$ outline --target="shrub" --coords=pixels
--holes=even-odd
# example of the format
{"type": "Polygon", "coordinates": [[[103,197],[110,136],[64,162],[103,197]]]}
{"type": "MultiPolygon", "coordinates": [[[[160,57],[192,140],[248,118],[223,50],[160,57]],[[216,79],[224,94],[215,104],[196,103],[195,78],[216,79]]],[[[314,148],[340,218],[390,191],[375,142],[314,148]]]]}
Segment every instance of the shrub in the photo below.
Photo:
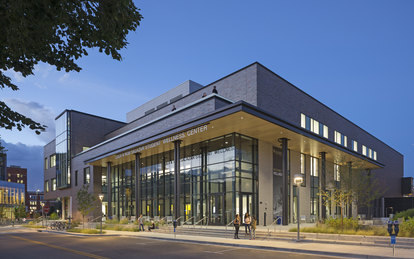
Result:
{"type": "Polygon", "coordinates": [[[119,224],[119,220],[115,217],[112,219],[108,219],[104,222],[107,224],[119,224]]]}
{"type": "Polygon", "coordinates": [[[414,217],[412,218],[408,218],[410,219],[403,221],[405,222],[400,223],[400,229],[399,236],[410,237],[414,237],[414,217]]]}
{"type": "MultiPolygon", "coordinates": [[[[358,230],[359,228],[358,221],[357,219],[349,218],[344,218],[343,221],[343,229],[352,230],[358,230]]],[[[335,218],[330,218],[326,220],[325,219],[325,224],[328,228],[332,228],[337,230],[342,229],[342,221],[340,218],[334,219],[335,218]]]]}
{"type": "Polygon", "coordinates": [[[408,219],[414,217],[414,208],[410,209],[397,213],[394,217],[394,220],[397,220],[399,218],[403,218],[407,220],[408,219]]]}
{"type": "Polygon", "coordinates": [[[126,218],[122,219],[121,219],[119,223],[122,224],[128,224],[129,222],[130,221],[126,218]]]}
{"type": "Polygon", "coordinates": [[[55,212],[54,212],[50,215],[50,219],[53,220],[58,220],[59,218],[58,214],[55,212]]]}

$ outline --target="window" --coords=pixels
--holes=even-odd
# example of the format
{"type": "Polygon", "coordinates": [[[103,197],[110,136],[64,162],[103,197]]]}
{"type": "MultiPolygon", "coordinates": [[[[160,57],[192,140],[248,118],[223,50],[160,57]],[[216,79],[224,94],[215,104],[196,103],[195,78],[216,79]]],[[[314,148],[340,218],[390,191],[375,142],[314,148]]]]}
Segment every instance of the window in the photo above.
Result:
{"type": "Polygon", "coordinates": [[[49,181],[45,181],[44,186],[45,192],[48,193],[49,191],[49,181]]]}
{"type": "Polygon", "coordinates": [[[370,158],[374,157],[372,155],[372,150],[370,147],[368,150],[368,157],[370,158]]]}
{"type": "Polygon", "coordinates": [[[312,157],[311,157],[310,161],[310,165],[311,173],[310,171],[311,176],[312,176],[318,177],[318,158],[312,157]]]}
{"type": "Polygon", "coordinates": [[[52,191],[56,191],[56,178],[53,178],[52,181],[52,191]]]}
{"type": "Polygon", "coordinates": [[[301,173],[303,177],[303,181],[301,185],[302,187],[306,187],[306,155],[304,154],[300,154],[300,173],[301,173]]]}
{"type": "Polygon", "coordinates": [[[55,155],[51,155],[49,159],[50,161],[50,168],[57,166],[56,165],[56,155],[54,154],[55,155]]]}
{"type": "Polygon", "coordinates": [[[352,150],[356,152],[358,152],[358,145],[357,141],[352,140],[352,150]]]}
{"type": "Polygon", "coordinates": [[[75,174],[75,186],[79,185],[78,184],[78,172],[76,169],[75,174]]]}
{"type": "Polygon", "coordinates": [[[341,133],[337,131],[334,131],[334,139],[335,143],[342,145],[346,147],[347,147],[347,136],[346,136],[341,133]]]}
{"type": "Polygon", "coordinates": [[[44,169],[47,170],[48,168],[48,159],[46,156],[44,159],[44,169]]]}
{"type": "Polygon", "coordinates": [[[90,168],[88,167],[86,168],[84,168],[84,184],[89,184],[90,182],[90,168]]]}
{"type": "Polygon", "coordinates": [[[319,194],[318,196],[319,190],[319,178],[318,176],[319,162],[318,158],[312,157],[310,159],[310,187],[310,214],[318,217],[319,215],[319,194]]]}
{"type": "Polygon", "coordinates": [[[375,151],[373,151],[373,159],[376,160],[377,160],[377,152],[375,151]]]}
{"type": "Polygon", "coordinates": [[[309,117],[302,113],[301,114],[301,127],[313,132],[313,133],[317,134],[326,138],[328,138],[328,127],[325,125],[314,119],[309,117]]]}
{"type": "Polygon", "coordinates": [[[340,166],[338,164],[334,164],[334,181],[335,181],[339,182],[340,180],[340,166]]]}
{"type": "Polygon", "coordinates": [[[362,145],[362,154],[366,156],[367,156],[367,147],[364,145],[362,145]]]}

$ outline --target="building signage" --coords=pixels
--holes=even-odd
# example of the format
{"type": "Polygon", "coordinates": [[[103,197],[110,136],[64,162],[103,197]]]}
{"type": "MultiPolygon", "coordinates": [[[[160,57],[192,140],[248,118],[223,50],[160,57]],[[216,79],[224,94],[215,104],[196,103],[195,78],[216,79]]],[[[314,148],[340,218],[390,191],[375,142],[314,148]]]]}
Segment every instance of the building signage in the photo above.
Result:
{"type": "Polygon", "coordinates": [[[197,134],[206,132],[208,129],[208,125],[204,125],[197,127],[184,132],[179,133],[175,135],[148,144],[129,151],[116,155],[115,159],[117,159],[121,158],[125,156],[133,155],[133,154],[159,146],[162,144],[166,144],[192,136],[197,134]]]}

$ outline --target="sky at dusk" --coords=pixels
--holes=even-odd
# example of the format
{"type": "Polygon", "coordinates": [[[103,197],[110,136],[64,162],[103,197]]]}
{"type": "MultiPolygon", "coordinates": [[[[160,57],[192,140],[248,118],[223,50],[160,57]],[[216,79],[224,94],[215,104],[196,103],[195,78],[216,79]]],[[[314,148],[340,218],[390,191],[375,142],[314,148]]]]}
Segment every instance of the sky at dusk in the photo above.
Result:
{"type": "Polygon", "coordinates": [[[16,110],[48,126],[47,131],[39,136],[28,130],[21,131],[0,129],[0,136],[8,150],[8,165],[18,165],[28,168],[28,190],[43,189],[43,146],[55,137],[54,118],[65,109],[72,109],[125,122],[127,112],[189,79],[201,84],[206,85],[255,61],[259,62],[384,142],[404,155],[405,176],[414,176],[414,32],[414,1],[330,1],[274,1],[220,0],[198,1],[191,0],[159,1],[135,1],[144,18],[137,31],[128,35],[129,46],[122,51],[123,61],[119,62],[95,50],[89,51],[90,55],[78,61],[83,70],[79,73],[58,72],[54,67],[41,63],[36,66],[35,75],[24,78],[18,73],[8,70],[8,74],[20,88],[19,92],[2,89],[0,99],[16,110]]]}

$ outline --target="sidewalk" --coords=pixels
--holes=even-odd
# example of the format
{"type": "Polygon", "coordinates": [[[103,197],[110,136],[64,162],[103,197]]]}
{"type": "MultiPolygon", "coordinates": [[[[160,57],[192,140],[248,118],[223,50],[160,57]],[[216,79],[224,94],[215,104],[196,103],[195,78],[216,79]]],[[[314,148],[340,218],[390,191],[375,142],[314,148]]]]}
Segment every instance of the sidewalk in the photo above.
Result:
{"type": "Polygon", "coordinates": [[[261,249],[300,253],[307,254],[353,258],[414,258],[414,249],[408,249],[398,248],[395,253],[395,257],[393,257],[393,250],[391,246],[383,247],[363,246],[365,245],[358,246],[354,245],[317,243],[304,241],[298,242],[294,241],[270,240],[254,240],[238,239],[238,240],[227,238],[199,236],[183,235],[178,235],[154,232],[130,232],[105,230],[107,234],[113,235],[117,235],[125,237],[137,237],[155,239],[169,240],[183,242],[187,242],[199,244],[207,244],[242,247],[247,248],[261,249]]]}

